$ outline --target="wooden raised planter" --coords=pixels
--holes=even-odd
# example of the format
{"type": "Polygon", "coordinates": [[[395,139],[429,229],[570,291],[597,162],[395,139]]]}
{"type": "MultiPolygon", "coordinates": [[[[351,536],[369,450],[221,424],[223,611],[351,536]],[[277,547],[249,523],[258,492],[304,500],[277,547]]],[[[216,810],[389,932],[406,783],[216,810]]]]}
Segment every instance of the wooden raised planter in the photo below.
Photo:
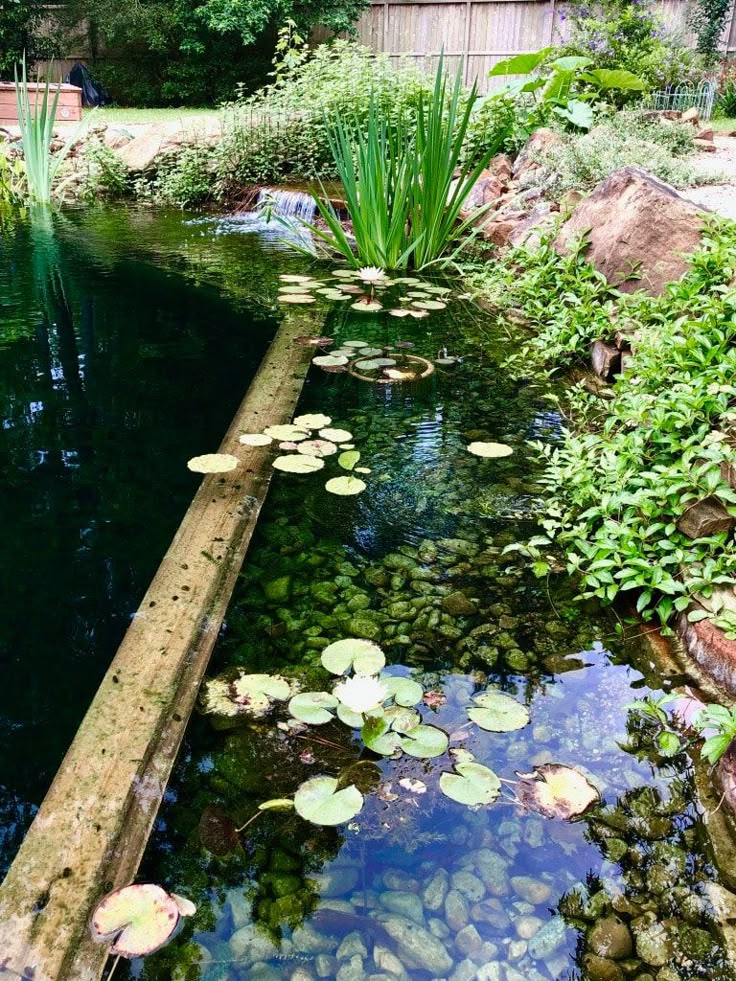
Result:
{"type": "MultiPolygon", "coordinates": [[[[80,121],[82,117],[82,89],[69,84],[54,83],[49,86],[50,99],[53,99],[58,89],[59,95],[56,117],[58,122],[67,122],[80,121]]],[[[0,126],[18,126],[18,116],[15,85],[11,82],[0,82],[0,126]]],[[[35,83],[29,82],[27,86],[32,107],[37,99],[40,106],[45,89],[45,83],[35,83]]]]}

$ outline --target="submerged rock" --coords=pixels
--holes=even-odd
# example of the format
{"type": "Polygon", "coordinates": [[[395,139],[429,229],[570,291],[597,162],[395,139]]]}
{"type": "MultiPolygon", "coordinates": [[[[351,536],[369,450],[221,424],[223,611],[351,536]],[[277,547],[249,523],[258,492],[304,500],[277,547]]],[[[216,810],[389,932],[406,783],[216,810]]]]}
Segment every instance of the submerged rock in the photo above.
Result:
{"type": "Polygon", "coordinates": [[[567,931],[567,927],[561,916],[555,916],[544,925],[531,939],[528,948],[531,958],[546,960],[564,943],[567,931]]]}
{"type": "Polygon", "coordinates": [[[621,960],[630,957],[633,950],[633,941],[628,926],[620,920],[614,917],[607,917],[598,921],[591,929],[588,935],[587,944],[592,952],[602,958],[609,958],[615,960],[621,960]]]}
{"type": "Polygon", "coordinates": [[[428,931],[411,920],[395,914],[390,914],[381,918],[382,925],[396,943],[401,956],[411,961],[414,966],[427,971],[436,976],[441,976],[449,972],[453,965],[453,961],[443,943],[428,931]]]}
{"type": "Polygon", "coordinates": [[[243,966],[251,965],[259,961],[264,961],[273,957],[279,951],[273,940],[253,924],[249,924],[237,930],[230,939],[229,944],[234,958],[243,966]]]}
{"type": "Polygon", "coordinates": [[[449,889],[449,874],[443,869],[438,869],[425,886],[421,894],[424,907],[428,910],[434,912],[438,911],[443,905],[449,889]]]}

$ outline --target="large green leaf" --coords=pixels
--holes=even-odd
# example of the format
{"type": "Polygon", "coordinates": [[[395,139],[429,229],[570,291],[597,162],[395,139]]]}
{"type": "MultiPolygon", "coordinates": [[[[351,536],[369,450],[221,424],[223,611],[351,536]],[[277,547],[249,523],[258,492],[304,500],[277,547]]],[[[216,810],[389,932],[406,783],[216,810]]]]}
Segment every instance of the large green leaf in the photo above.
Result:
{"type": "Polygon", "coordinates": [[[587,103],[578,99],[571,99],[565,107],[558,106],[553,109],[554,113],[565,119],[577,128],[586,130],[590,129],[594,121],[594,115],[592,107],[587,103]]]}
{"type": "Polygon", "coordinates": [[[592,59],[581,56],[567,56],[556,59],[548,64],[552,68],[556,71],[569,72],[574,72],[594,63],[592,59]]]}
{"type": "Polygon", "coordinates": [[[361,729],[361,735],[367,748],[380,755],[391,756],[401,748],[401,741],[398,733],[390,731],[390,722],[383,716],[378,717],[369,717],[361,729]]]}
{"type": "Polygon", "coordinates": [[[298,720],[311,725],[321,725],[332,721],[334,717],[328,709],[335,709],[338,704],[338,700],[333,694],[321,691],[299,693],[290,700],[288,707],[290,714],[298,720]]]}
{"type": "Polygon", "coordinates": [[[468,709],[468,717],[481,728],[487,731],[506,732],[522,728],[530,722],[530,716],[526,707],[506,694],[496,691],[488,691],[477,695],[474,699],[474,705],[468,709]]]}
{"type": "Polygon", "coordinates": [[[333,674],[340,675],[351,669],[357,674],[369,675],[378,673],[385,666],[385,657],[380,647],[372,642],[364,639],[354,638],[349,638],[334,642],[324,649],[321,656],[321,661],[324,667],[333,674]]]}
{"type": "Polygon", "coordinates": [[[537,68],[547,57],[553,49],[552,47],[546,47],[535,53],[521,54],[498,62],[489,72],[489,77],[509,75],[524,75],[529,74],[537,68]]]}
{"type": "Polygon", "coordinates": [[[382,676],[381,681],[390,697],[394,699],[396,705],[407,707],[414,706],[420,702],[424,693],[422,686],[417,682],[412,679],[408,678],[389,676],[382,676]]]}
{"type": "Polygon", "coordinates": [[[426,725],[419,725],[405,733],[401,739],[401,747],[404,752],[411,756],[422,759],[437,757],[443,755],[447,750],[449,743],[446,733],[437,727],[426,725]]]}
{"type": "Polygon", "coordinates": [[[646,84],[640,77],[629,71],[621,69],[595,69],[586,73],[586,77],[593,77],[602,90],[617,89],[624,91],[642,91],[646,88],[646,84]]]}
{"type": "Polygon", "coordinates": [[[294,805],[297,812],[304,819],[318,825],[333,826],[348,822],[361,811],[364,799],[359,790],[353,785],[338,790],[338,779],[326,776],[318,776],[308,780],[299,787],[294,798],[294,805]]]}
{"type": "Polygon", "coordinates": [[[440,788],[445,795],[458,802],[467,806],[488,805],[497,799],[501,789],[501,782],[495,773],[484,765],[474,762],[456,763],[455,773],[443,773],[440,777],[440,788]]]}

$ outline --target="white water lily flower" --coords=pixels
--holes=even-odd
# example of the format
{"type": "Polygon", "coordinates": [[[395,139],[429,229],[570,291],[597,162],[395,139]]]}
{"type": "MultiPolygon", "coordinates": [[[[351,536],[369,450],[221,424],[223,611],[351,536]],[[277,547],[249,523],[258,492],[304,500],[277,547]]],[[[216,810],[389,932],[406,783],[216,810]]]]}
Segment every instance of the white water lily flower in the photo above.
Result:
{"type": "Polygon", "coordinates": [[[369,266],[358,269],[358,275],[361,280],[366,283],[377,283],[385,278],[385,272],[381,267],[369,266]]]}
{"type": "Polygon", "coordinates": [[[353,712],[362,714],[380,707],[388,697],[388,692],[384,685],[376,678],[371,676],[354,676],[336,685],[333,692],[340,702],[353,712]]]}

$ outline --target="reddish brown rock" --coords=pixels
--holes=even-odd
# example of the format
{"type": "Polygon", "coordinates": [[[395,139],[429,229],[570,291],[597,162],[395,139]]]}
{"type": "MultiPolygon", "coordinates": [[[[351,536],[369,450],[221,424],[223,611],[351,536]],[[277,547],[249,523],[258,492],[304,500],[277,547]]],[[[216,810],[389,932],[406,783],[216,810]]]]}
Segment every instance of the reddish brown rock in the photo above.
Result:
{"type": "Polygon", "coordinates": [[[505,217],[498,220],[492,220],[485,223],[482,233],[482,237],[486,240],[496,245],[501,246],[508,244],[509,238],[513,232],[524,219],[521,217],[505,217]]]}
{"type": "Polygon", "coordinates": [[[715,153],[717,149],[715,143],[710,140],[695,138],[693,141],[693,147],[703,152],[715,153]]]}
{"type": "Polygon", "coordinates": [[[735,522],[718,498],[714,496],[709,496],[688,507],[676,524],[680,532],[693,540],[731,531],[735,522]]]}
{"type": "Polygon", "coordinates": [[[696,107],[692,107],[683,112],[679,120],[683,123],[692,123],[697,125],[699,121],[699,113],[696,107]]]}
{"type": "Polygon", "coordinates": [[[697,134],[695,138],[699,140],[703,140],[713,142],[715,134],[713,128],[707,127],[700,130],[697,134]]]}
{"type": "Polygon", "coordinates": [[[708,676],[732,695],[736,696],[736,641],[729,640],[723,631],[709,620],[705,619],[695,623],[688,622],[686,614],[681,614],[677,622],[677,632],[688,654],[708,676]]]}
{"type": "Polygon", "coordinates": [[[489,164],[489,170],[494,174],[504,181],[508,182],[512,175],[513,171],[513,163],[511,158],[508,154],[503,153],[497,155],[492,158],[489,164]]]}
{"type": "Polygon", "coordinates": [[[537,169],[538,165],[535,161],[544,151],[564,142],[559,133],[547,128],[540,128],[534,132],[518,156],[513,167],[513,174],[516,179],[522,172],[537,169]]]}
{"type": "Polygon", "coordinates": [[[527,250],[534,251],[539,249],[544,231],[552,228],[552,206],[545,202],[539,202],[527,216],[521,219],[509,235],[508,240],[509,244],[514,247],[523,245],[527,250]]]}
{"type": "Polygon", "coordinates": [[[666,283],[679,279],[688,268],[688,257],[700,244],[705,212],[697,206],[679,196],[675,189],[637,167],[624,167],[615,171],[595,188],[587,198],[580,203],[562,229],[555,243],[557,250],[564,253],[573,241],[587,234],[590,242],[587,257],[598,270],[625,292],[643,289],[653,295],[661,294],[666,283]]]}

